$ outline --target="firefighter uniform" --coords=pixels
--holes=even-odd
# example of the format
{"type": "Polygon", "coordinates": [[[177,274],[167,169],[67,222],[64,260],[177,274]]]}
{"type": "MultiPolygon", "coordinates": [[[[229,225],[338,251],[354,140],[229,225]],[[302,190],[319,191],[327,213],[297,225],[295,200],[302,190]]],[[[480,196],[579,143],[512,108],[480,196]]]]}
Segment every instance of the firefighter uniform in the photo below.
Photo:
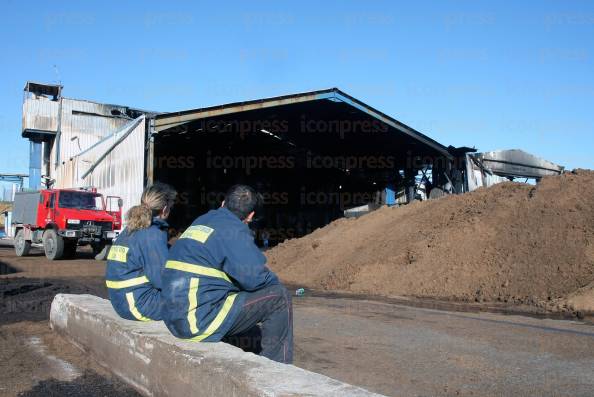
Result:
{"type": "Polygon", "coordinates": [[[161,320],[161,271],[167,259],[168,252],[167,237],[168,224],[160,218],[153,218],[152,224],[149,228],[137,230],[130,234],[126,229],[119,235],[110,250],[107,258],[106,281],[110,300],[114,309],[122,318],[141,321],[161,320]]]}
{"type": "Polygon", "coordinates": [[[266,259],[255,244],[248,226],[225,207],[212,210],[196,219],[192,225],[183,233],[169,252],[169,258],[162,273],[163,289],[162,293],[163,307],[163,320],[171,332],[177,337],[201,341],[213,342],[220,341],[230,329],[238,315],[249,292],[279,284],[278,277],[266,267],[266,259]]]}

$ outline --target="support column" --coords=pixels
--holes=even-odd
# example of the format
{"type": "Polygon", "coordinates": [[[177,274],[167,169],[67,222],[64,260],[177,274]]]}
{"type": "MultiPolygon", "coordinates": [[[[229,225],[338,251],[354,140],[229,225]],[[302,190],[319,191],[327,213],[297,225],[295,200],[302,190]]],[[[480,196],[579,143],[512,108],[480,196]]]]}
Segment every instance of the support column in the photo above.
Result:
{"type": "Polygon", "coordinates": [[[418,171],[416,169],[408,168],[405,171],[405,179],[406,183],[405,190],[407,203],[411,203],[414,201],[416,190],[415,177],[418,171]]]}
{"type": "Polygon", "coordinates": [[[40,189],[41,185],[41,174],[42,152],[42,142],[30,141],[29,173],[29,189],[40,189]]]}

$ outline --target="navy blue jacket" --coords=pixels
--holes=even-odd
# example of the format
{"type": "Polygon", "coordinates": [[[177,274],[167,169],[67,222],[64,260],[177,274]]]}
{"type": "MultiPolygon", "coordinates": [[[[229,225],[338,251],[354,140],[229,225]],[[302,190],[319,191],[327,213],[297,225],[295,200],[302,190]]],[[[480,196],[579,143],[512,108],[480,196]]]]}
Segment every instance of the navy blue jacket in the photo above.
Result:
{"type": "Polygon", "coordinates": [[[191,338],[197,341],[218,341],[222,339],[234,321],[245,299],[245,291],[255,291],[279,282],[275,274],[266,267],[266,258],[255,244],[248,226],[226,208],[212,210],[196,219],[193,223],[181,236],[170,250],[169,257],[162,274],[163,286],[162,290],[163,310],[163,319],[170,331],[176,336],[182,338],[191,338]]]}
{"type": "Polygon", "coordinates": [[[167,223],[159,218],[154,218],[152,224],[149,228],[137,230],[130,234],[126,229],[119,235],[110,250],[108,256],[106,274],[106,283],[108,288],[110,300],[115,311],[122,317],[126,319],[145,321],[161,319],[161,272],[167,259],[168,252],[167,223]]]}

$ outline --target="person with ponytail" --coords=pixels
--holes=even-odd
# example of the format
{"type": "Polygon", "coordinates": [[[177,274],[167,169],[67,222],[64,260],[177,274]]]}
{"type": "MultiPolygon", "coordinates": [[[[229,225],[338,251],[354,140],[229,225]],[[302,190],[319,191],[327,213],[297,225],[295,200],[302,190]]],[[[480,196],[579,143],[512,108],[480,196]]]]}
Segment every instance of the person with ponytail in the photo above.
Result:
{"type": "Polygon", "coordinates": [[[164,267],[168,254],[168,225],[166,221],[174,204],[177,193],[171,186],[157,182],[145,189],[141,197],[141,203],[131,208],[126,215],[127,224],[123,232],[119,235],[109,251],[107,259],[106,280],[110,300],[114,309],[122,318],[141,321],[161,320],[161,271],[164,267]]]}

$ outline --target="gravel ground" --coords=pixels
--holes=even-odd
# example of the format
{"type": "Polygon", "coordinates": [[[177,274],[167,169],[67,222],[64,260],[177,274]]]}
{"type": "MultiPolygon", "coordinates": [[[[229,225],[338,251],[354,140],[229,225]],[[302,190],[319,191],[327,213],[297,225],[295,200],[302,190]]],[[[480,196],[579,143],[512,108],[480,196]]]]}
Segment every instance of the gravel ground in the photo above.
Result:
{"type": "MultiPolygon", "coordinates": [[[[479,311],[492,308],[478,304],[464,306],[435,301],[371,300],[364,297],[324,294],[307,289],[305,297],[295,297],[295,365],[388,395],[401,396],[478,396],[509,395],[594,396],[594,327],[581,321],[567,321],[479,311]],[[450,310],[434,310],[426,307],[437,307],[450,310]]],[[[80,350],[51,331],[48,326],[49,305],[55,293],[88,293],[106,297],[103,281],[104,263],[92,260],[89,253],[76,260],[49,262],[41,255],[16,259],[11,247],[0,247],[0,265],[6,275],[0,275],[0,293],[2,297],[2,314],[0,318],[0,396],[133,396],[137,393],[80,350]]]]}

